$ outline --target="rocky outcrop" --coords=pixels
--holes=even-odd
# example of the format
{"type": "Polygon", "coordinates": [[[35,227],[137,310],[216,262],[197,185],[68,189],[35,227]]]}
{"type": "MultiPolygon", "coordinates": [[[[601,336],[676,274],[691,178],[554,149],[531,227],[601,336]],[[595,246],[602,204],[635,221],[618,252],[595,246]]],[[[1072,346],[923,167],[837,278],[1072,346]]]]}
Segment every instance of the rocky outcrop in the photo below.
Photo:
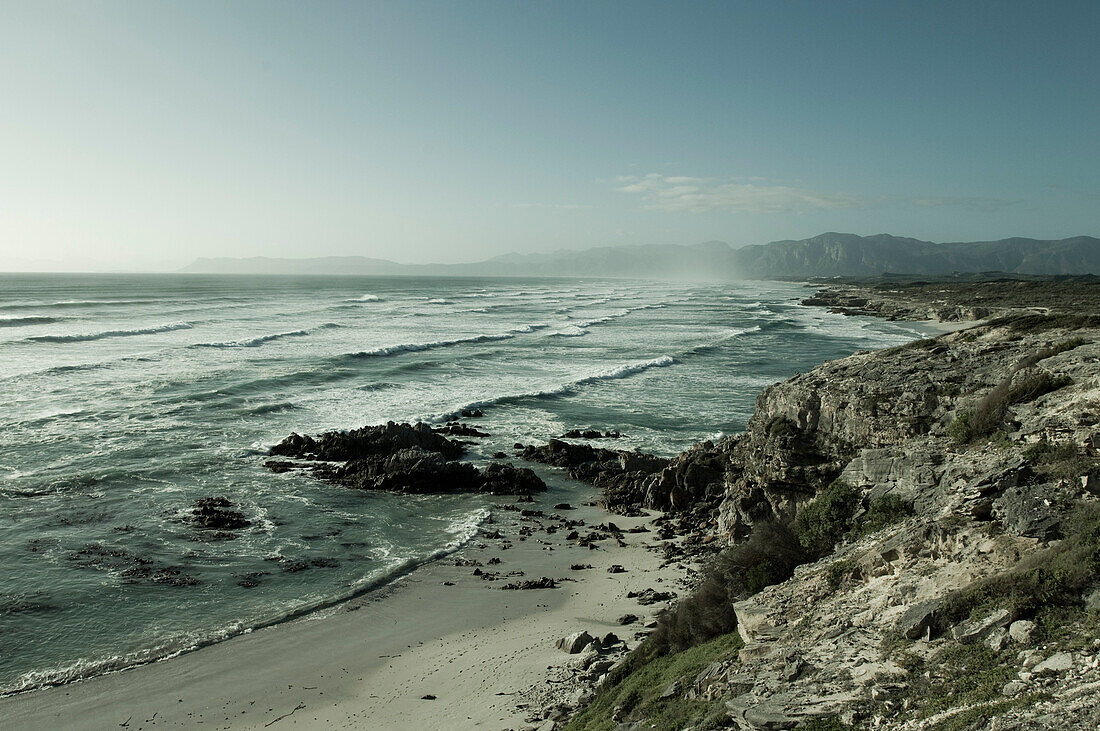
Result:
{"type": "Polygon", "coordinates": [[[453,492],[472,492],[502,495],[526,495],[547,489],[545,483],[530,469],[516,467],[509,463],[492,463],[481,472],[472,464],[454,461],[462,452],[462,445],[446,438],[422,423],[414,425],[389,423],[381,426],[370,426],[347,432],[327,432],[315,438],[293,434],[271,449],[270,454],[312,460],[308,462],[269,460],[265,466],[278,474],[295,469],[307,469],[316,477],[354,489],[387,491],[414,494],[453,492]]]}
{"type": "Polygon", "coordinates": [[[647,504],[646,486],[651,479],[668,465],[669,460],[634,451],[601,449],[585,444],[575,444],[552,438],[546,446],[527,446],[522,453],[523,459],[563,468],[571,478],[602,488],[606,507],[613,510],[636,507],[655,507],[647,504]]]}
{"type": "MultiPolygon", "coordinates": [[[[1100,515],[1091,487],[1100,475],[1100,323],[1087,316],[1027,316],[997,320],[955,333],[824,364],[762,392],[744,434],[695,446],[634,487],[650,505],[669,505],[682,513],[717,503],[719,535],[738,544],[760,524],[795,526],[824,488],[839,479],[855,496],[849,527],[821,558],[796,568],[792,577],[731,604],[742,649],[674,682],[674,696],[721,705],[725,713],[717,727],[741,729],[789,728],[828,715],[861,728],[931,728],[953,717],[979,719],[966,728],[993,728],[981,719],[997,718],[998,728],[1071,728],[1100,716],[1100,637],[1086,610],[1099,582],[1089,561],[1070,557],[1095,551],[1096,525],[1081,539],[1079,515],[1100,515]],[[882,505],[905,506],[887,519],[862,521],[882,505]],[[1060,602],[1060,613],[1041,615],[1050,602],[1060,602]],[[959,420],[980,426],[965,430],[952,426],[959,420]],[[1054,630],[1051,617],[1068,624],[1054,630]],[[1047,565],[1061,554],[1060,567],[1047,565]]],[[[640,728],[648,724],[637,712],[626,720],[640,728]]]]}
{"type": "Polygon", "coordinates": [[[329,461],[347,461],[387,455],[406,449],[414,448],[430,452],[437,452],[446,459],[457,459],[463,452],[463,446],[435,433],[429,425],[422,423],[414,424],[388,422],[384,425],[364,427],[349,431],[332,431],[323,433],[315,437],[292,434],[269,450],[272,456],[278,456],[329,461]]]}

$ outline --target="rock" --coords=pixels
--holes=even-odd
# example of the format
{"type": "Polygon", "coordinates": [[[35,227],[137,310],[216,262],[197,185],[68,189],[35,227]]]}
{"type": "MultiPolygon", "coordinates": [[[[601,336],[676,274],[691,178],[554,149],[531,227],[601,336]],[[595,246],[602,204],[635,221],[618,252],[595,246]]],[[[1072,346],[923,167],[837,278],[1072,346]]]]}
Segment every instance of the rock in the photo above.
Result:
{"type": "Polygon", "coordinates": [[[507,459],[507,454],[501,451],[492,453],[492,459],[507,459]]]}
{"type": "Polygon", "coordinates": [[[682,679],[677,679],[667,686],[664,691],[660,694],[659,699],[666,700],[681,695],[682,679]]]}
{"type": "Polygon", "coordinates": [[[649,605],[661,602],[670,601],[676,597],[675,592],[659,592],[651,588],[638,592],[631,591],[626,594],[627,598],[633,598],[637,599],[638,603],[644,605],[649,605]]]}
{"type": "Polygon", "coordinates": [[[1013,697],[1027,689],[1027,683],[1019,680],[1013,680],[1005,684],[1001,691],[1003,696],[1008,697],[1013,697]]]}
{"type": "Polygon", "coordinates": [[[475,409],[462,409],[460,413],[462,418],[480,418],[484,416],[482,409],[473,408],[475,409]]]}
{"type": "Polygon", "coordinates": [[[982,640],[990,636],[993,631],[1007,626],[1013,619],[1012,613],[1006,609],[997,609],[981,619],[962,623],[952,628],[952,636],[961,643],[966,644],[982,640]]]}
{"type": "Polygon", "coordinates": [[[1083,599],[1086,609],[1090,611],[1100,611],[1100,586],[1090,591],[1085,592],[1083,599]]]}
{"type": "Polygon", "coordinates": [[[354,489],[379,490],[412,494],[426,494],[446,492],[478,492],[484,487],[485,482],[480,472],[473,465],[448,461],[442,453],[417,447],[412,447],[381,455],[372,455],[349,461],[340,467],[321,466],[314,469],[314,475],[322,479],[354,489]]]}
{"type": "Polygon", "coordinates": [[[614,574],[623,573],[627,571],[623,566],[616,564],[610,566],[607,570],[608,573],[614,574]]]}
{"type": "Polygon", "coordinates": [[[585,631],[581,631],[559,639],[556,644],[557,648],[568,654],[578,654],[592,643],[596,639],[585,631]]]}
{"type": "Polygon", "coordinates": [[[1073,668],[1073,658],[1069,653],[1063,652],[1059,652],[1036,665],[1033,669],[1034,675],[1053,675],[1068,671],[1073,668]]]}
{"type": "Polygon", "coordinates": [[[432,701],[437,699],[438,698],[434,695],[430,694],[427,694],[423,696],[422,695],[421,700],[427,700],[432,701]]]}
{"type": "Polygon", "coordinates": [[[503,590],[529,590],[540,589],[557,588],[557,584],[554,579],[547,577],[541,577],[540,579],[530,580],[508,584],[502,587],[503,590]]]}
{"type": "Polygon", "coordinates": [[[241,512],[234,510],[235,504],[223,496],[201,498],[195,501],[191,513],[191,521],[196,527],[206,530],[228,531],[243,528],[252,524],[241,512]]]}
{"type": "Polygon", "coordinates": [[[364,427],[349,431],[329,431],[314,437],[292,434],[270,450],[271,456],[281,456],[329,461],[347,461],[391,454],[400,450],[415,448],[431,452],[438,452],[447,459],[454,459],[462,455],[463,447],[433,432],[430,426],[421,422],[414,425],[389,422],[385,425],[364,427]]]}
{"type": "Polygon", "coordinates": [[[1008,629],[1009,637],[1018,644],[1026,645],[1031,642],[1032,636],[1036,628],[1036,624],[1028,620],[1020,620],[1012,622],[1008,629]]]}
{"type": "Polygon", "coordinates": [[[483,482],[478,492],[499,495],[528,495],[534,492],[547,491],[547,486],[530,468],[518,468],[509,463],[492,463],[485,468],[482,475],[483,482]]]}
{"type": "Polygon", "coordinates": [[[902,614],[897,624],[897,630],[905,639],[915,640],[928,635],[936,625],[939,611],[943,602],[937,598],[914,605],[902,614]]]}
{"type": "Polygon", "coordinates": [[[999,652],[1008,646],[1010,640],[1007,629],[999,627],[990,633],[986,641],[989,647],[995,652],[999,652]]]}
{"type": "Polygon", "coordinates": [[[631,614],[625,614],[618,618],[617,622],[621,625],[628,625],[637,622],[639,618],[637,615],[631,614]]]}
{"type": "Polygon", "coordinates": [[[602,648],[607,648],[620,643],[622,641],[613,632],[609,632],[599,640],[602,648]]]}
{"type": "Polygon", "coordinates": [[[570,569],[574,571],[585,570],[593,568],[591,564],[571,564],[570,569]]]}
{"type": "Polygon", "coordinates": [[[448,422],[444,427],[437,427],[432,430],[438,434],[445,434],[451,436],[476,437],[489,437],[490,435],[466,424],[457,422],[448,422]]]}
{"type": "Polygon", "coordinates": [[[572,506],[568,503],[559,503],[554,506],[554,510],[573,510],[572,506]]]}

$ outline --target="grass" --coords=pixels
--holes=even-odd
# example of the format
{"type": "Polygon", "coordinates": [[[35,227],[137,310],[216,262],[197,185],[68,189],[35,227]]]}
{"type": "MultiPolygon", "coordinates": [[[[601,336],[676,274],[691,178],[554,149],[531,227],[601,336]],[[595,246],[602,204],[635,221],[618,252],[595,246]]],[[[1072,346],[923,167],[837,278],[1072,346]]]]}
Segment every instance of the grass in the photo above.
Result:
{"type": "Polygon", "coordinates": [[[726,720],[724,702],[688,699],[679,692],[663,700],[660,695],[678,679],[689,684],[705,667],[718,660],[729,660],[736,657],[736,651],[744,644],[735,631],[674,655],[645,655],[645,644],[631,656],[642,654],[633,661],[629,672],[614,674],[602,685],[593,701],[566,726],[567,731],[609,731],[620,723],[646,719],[648,726],[664,729],[681,728],[695,723],[698,728],[707,728],[707,724],[718,725],[726,720]]]}

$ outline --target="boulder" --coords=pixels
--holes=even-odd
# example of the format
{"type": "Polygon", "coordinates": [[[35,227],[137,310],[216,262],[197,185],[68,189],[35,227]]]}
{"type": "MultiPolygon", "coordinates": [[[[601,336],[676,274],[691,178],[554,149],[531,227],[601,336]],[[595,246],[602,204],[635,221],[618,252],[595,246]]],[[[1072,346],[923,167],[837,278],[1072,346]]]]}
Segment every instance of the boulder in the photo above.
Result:
{"type": "Polygon", "coordinates": [[[904,612],[898,621],[897,626],[898,632],[904,637],[911,640],[915,640],[927,635],[933,631],[937,623],[939,610],[943,602],[937,598],[914,605],[904,612]]]}
{"type": "Polygon", "coordinates": [[[530,468],[518,468],[510,463],[490,463],[482,473],[483,485],[479,488],[480,492],[498,495],[527,495],[533,492],[547,491],[547,485],[530,468]]]}
{"type": "Polygon", "coordinates": [[[952,637],[961,643],[966,644],[986,639],[996,630],[1008,626],[1013,620],[1013,614],[1008,609],[998,609],[980,619],[961,623],[951,629],[952,637]]]}
{"type": "Polygon", "coordinates": [[[559,639],[556,644],[557,648],[568,654],[578,654],[596,639],[585,631],[581,631],[559,639]]]}
{"type": "Polygon", "coordinates": [[[461,445],[435,433],[428,424],[420,423],[412,425],[406,423],[399,424],[391,421],[384,425],[364,427],[349,431],[329,431],[314,437],[292,434],[270,449],[270,455],[328,461],[346,461],[390,454],[397,451],[411,448],[440,453],[445,459],[454,459],[461,456],[463,449],[461,445]]]}
{"type": "Polygon", "coordinates": [[[1034,632],[1036,628],[1036,624],[1028,620],[1020,620],[1012,622],[1008,629],[1009,637],[1018,644],[1025,645],[1030,643],[1034,632]]]}
{"type": "Polygon", "coordinates": [[[1073,658],[1069,653],[1063,652],[1059,652],[1041,662],[1033,668],[1034,675],[1052,675],[1062,673],[1072,669],[1073,665],[1073,658]]]}

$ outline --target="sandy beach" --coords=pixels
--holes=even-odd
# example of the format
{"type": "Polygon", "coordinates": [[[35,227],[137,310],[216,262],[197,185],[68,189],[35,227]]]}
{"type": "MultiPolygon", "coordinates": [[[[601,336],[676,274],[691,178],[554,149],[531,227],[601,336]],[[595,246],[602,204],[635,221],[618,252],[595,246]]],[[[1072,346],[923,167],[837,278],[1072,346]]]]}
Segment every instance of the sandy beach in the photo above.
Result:
{"type": "Polygon", "coordinates": [[[622,518],[590,506],[553,512],[554,489],[535,503],[516,507],[546,511],[546,517],[522,516],[505,500],[481,535],[454,555],[423,566],[393,583],[328,610],[240,636],[171,659],[83,681],[0,699],[4,729],[290,728],[470,728],[507,729],[540,725],[549,699],[562,692],[547,682],[555,673],[569,675],[571,656],[554,647],[560,637],[583,630],[599,637],[613,631],[633,648],[645,621],[665,605],[641,606],[626,593],[651,588],[682,593],[683,567],[662,566],[663,555],[646,547],[660,543],[654,532],[623,533],[623,547],[614,537],[599,542],[595,550],[566,539],[567,530],[544,530],[555,523],[548,515],[586,521],[582,533],[610,520],[623,530],[651,525],[653,518],[622,518]],[[561,580],[554,589],[503,590],[505,583],[545,577],[561,580]],[[621,627],[617,619],[630,612],[640,621],[621,627]],[[500,573],[499,580],[485,580],[474,571],[500,573]],[[608,573],[614,563],[627,568],[623,573],[608,573]],[[572,564],[591,564],[591,569],[571,570],[572,564]],[[530,526],[531,536],[519,535],[523,526],[530,526]],[[503,538],[488,538],[497,530],[503,538]],[[520,570],[524,576],[504,576],[520,570]]]}

